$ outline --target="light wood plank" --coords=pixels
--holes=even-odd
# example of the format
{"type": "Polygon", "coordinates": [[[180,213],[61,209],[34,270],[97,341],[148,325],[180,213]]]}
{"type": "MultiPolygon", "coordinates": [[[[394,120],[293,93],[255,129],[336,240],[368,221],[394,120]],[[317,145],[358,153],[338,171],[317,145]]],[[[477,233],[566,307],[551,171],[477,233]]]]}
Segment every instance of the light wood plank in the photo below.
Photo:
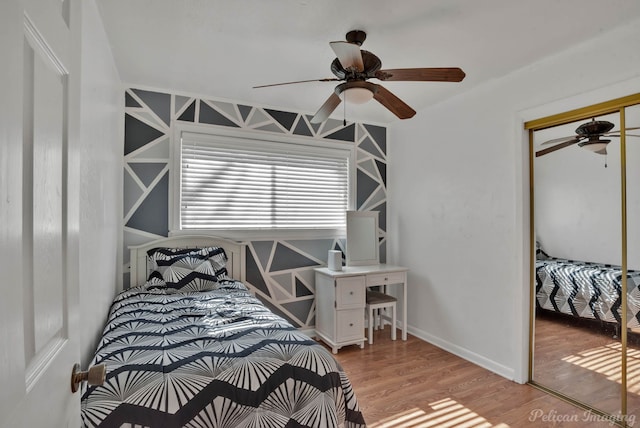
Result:
{"type": "Polygon", "coordinates": [[[335,356],[347,373],[351,381],[368,426],[372,428],[429,427],[552,427],[611,427],[608,421],[585,420],[585,411],[531,386],[515,383],[410,335],[407,341],[391,341],[389,325],[382,330],[374,331],[374,345],[366,345],[363,350],[356,346],[346,346],[335,356]]]}

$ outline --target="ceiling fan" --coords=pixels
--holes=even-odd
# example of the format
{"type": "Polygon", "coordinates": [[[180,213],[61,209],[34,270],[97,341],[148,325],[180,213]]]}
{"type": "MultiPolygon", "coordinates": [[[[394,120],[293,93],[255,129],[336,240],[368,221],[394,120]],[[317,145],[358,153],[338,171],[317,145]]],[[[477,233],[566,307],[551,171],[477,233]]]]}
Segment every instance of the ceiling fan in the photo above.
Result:
{"type": "MultiPolygon", "coordinates": [[[[575,131],[576,135],[572,136],[553,139],[541,143],[541,145],[554,145],[536,152],[536,157],[542,156],[572,145],[576,144],[595,153],[605,155],[607,154],[606,147],[611,140],[607,139],[601,139],[601,137],[620,137],[620,131],[612,131],[614,124],[607,121],[594,120],[581,124],[575,131]]],[[[640,127],[634,127],[630,128],[626,128],[625,131],[630,130],[640,129],[640,127]]],[[[640,135],[625,134],[628,136],[632,136],[636,137],[640,135]]]]}
{"type": "Polygon", "coordinates": [[[297,81],[257,86],[253,88],[258,88],[308,82],[344,81],[335,87],[334,91],[311,119],[311,123],[320,123],[326,120],[344,99],[352,103],[359,104],[366,102],[373,98],[401,119],[412,118],[416,112],[407,104],[381,85],[366,81],[372,77],[382,81],[428,81],[459,82],[464,79],[465,73],[459,68],[418,68],[390,69],[382,70],[382,62],[375,54],[359,48],[366,38],[366,32],[359,30],[351,30],[346,35],[346,41],[338,41],[330,42],[330,46],[337,56],[331,64],[331,71],[337,77],[331,78],[297,81]]]}

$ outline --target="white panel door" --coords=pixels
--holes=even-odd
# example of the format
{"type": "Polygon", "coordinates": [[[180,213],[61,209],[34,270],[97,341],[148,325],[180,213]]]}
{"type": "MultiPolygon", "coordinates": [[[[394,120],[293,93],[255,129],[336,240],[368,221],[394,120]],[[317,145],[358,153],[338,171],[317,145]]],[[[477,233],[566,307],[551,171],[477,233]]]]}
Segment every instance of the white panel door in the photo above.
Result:
{"type": "Polygon", "coordinates": [[[0,170],[0,271],[2,276],[0,306],[0,427],[76,427],[80,426],[79,395],[71,393],[70,382],[72,365],[79,360],[78,327],[78,165],[77,128],[78,124],[77,69],[79,50],[74,28],[79,26],[76,0],[3,0],[0,12],[1,45],[7,66],[0,67],[2,91],[0,117],[1,159],[0,170]]]}

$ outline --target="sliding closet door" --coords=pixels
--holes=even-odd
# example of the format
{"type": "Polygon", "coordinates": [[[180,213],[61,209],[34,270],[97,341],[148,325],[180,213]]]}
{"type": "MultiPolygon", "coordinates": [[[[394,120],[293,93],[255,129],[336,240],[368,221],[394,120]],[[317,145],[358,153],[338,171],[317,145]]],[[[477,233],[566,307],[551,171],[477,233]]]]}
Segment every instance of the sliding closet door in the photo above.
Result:
{"type": "MultiPolygon", "coordinates": [[[[584,415],[605,418],[603,422],[625,426],[638,426],[640,413],[640,167],[640,93],[526,122],[532,150],[531,199],[531,241],[539,240],[542,249],[532,259],[532,279],[531,384],[589,409],[584,415]],[[576,128],[593,120],[611,122],[612,130],[590,138],[580,138],[551,150],[544,150],[555,144],[541,144],[547,141],[577,134],[576,128]],[[567,269],[550,270],[549,266],[560,264],[557,259],[566,259],[567,269]],[[601,146],[589,151],[584,142],[607,143],[604,151],[601,146]]],[[[532,242],[532,252],[537,248],[532,242]]]]}
{"type": "MultiPolygon", "coordinates": [[[[534,211],[535,235],[541,250],[537,263],[533,380],[572,399],[607,413],[619,413],[621,392],[620,385],[621,361],[620,321],[616,309],[616,291],[597,290],[597,267],[574,262],[593,262],[620,265],[620,169],[618,144],[608,155],[597,154],[574,145],[534,158],[534,211]]],[[[534,132],[534,145],[538,150],[551,146],[539,144],[552,139],[575,135],[576,128],[588,119],[534,132]]],[[[596,118],[618,123],[617,115],[608,115],[596,118]]]]}

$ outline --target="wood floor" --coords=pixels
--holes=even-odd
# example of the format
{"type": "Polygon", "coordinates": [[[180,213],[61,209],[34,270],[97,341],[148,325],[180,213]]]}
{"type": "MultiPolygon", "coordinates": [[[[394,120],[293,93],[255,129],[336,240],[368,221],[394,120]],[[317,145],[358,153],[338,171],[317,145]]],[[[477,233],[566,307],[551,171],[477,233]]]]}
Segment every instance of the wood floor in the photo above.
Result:
{"type": "Polygon", "coordinates": [[[407,341],[391,341],[389,325],[384,330],[374,332],[374,345],[365,344],[364,350],[355,345],[342,348],[336,356],[351,380],[368,427],[374,428],[427,427],[497,427],[501,428],[540,427],[611,427],[610,421],[599,419],[597,415],[590,415],[582,409],[547,394],[531,386],[518,384],[464,360],[410,335],[407,341]]]}
{"type": "MultiPolygon", "coordinates": [[[[543,312],[536,317],[536,321],[534,377],[536,381],[609,413],[615,413],[620,411],[622,357],[619,333],[613,324],[608,323],[590,322],[572,317],[543,312]]],[[[640,416],[640,350],[638,333],[629,332],[627,343],[627,406],[629,414],[640,416]]]]}

